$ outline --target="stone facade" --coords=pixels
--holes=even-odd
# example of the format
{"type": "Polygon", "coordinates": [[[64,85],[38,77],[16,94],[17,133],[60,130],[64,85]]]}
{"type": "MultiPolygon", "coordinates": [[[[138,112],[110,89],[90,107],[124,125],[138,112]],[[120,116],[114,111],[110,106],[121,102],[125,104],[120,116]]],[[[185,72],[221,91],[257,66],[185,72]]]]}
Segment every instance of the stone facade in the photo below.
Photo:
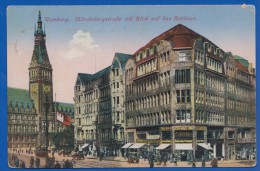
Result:
{"type": "Polygon", "coordinates": [[[90,144],[90,150],[93,151],[103,150],[106,151],[114,151],[124,144],[124,133],[125,129],[124,114],[124,67],[127,60],[130,56],[125,54],[116,53],[111,66],[108,67],[94,74],[87,74],[79,73],[77,77],[76,84],[74,89],[75,113],[75,146],[81,146],[84,144],[90,144]]]}
{"type": "Polygon", "coordinates": [[[203,157],[222,156],[226,159],[233,159],[238,157],[240,152],[244,150],[247,154],[252,154],[255,149],[255,126],[256,122],[255,103],[255,72],[251,65],[246,66],[241,63],[242,58],[238,60],[230,53],[225,52],[209,40],[188,28],[180,24],[165,32],[153,39],[146,45],[138,50],[126,64],[126,126],[127,142],[138,143],[146,143],[150,147],[155,147],[165,143],[171,144],[171,151],[184,160],[190,160],[194,157],[199,158],[203,157]]]}
{"type": "MultiPolygon", "coordinates": [[[[42,27],[41,13],[39,11],[37,26],[34,31],[34,48],[29,69],[29,90],[30,91],[16,88],[8,88],[8,148],[34,148],[37,146],[46,146],[46,138],[45,134],[46,130],[46,113],[48,118],[48,131],[51,133],[59,132],[64,130],[64,128],[56,119],[56,112],[58,111],[68,115],[73,119],[74,113],[74,107],[72,104],[56,102],[53,101],[53,82],[52,71],[53,71],[48,55],[46,47],[45,40],[46,34],[42,27]],[[48,111],[46,112],[46,101],[48,105],[48,111]]],[[[49,145],[52,144],[50,139],[49,145]]]]}

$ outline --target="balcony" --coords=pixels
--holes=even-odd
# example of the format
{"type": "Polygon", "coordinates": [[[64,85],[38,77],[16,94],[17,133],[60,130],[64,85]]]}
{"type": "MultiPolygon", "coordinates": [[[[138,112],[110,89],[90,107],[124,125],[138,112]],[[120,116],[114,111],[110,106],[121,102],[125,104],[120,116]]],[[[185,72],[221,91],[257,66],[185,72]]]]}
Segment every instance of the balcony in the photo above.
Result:
{"type": "Polygon", "coordinates": [[[238,139],[238,143],[256,143],[256,142],[255,138],[238,138],[237,141],[238,139]]]}

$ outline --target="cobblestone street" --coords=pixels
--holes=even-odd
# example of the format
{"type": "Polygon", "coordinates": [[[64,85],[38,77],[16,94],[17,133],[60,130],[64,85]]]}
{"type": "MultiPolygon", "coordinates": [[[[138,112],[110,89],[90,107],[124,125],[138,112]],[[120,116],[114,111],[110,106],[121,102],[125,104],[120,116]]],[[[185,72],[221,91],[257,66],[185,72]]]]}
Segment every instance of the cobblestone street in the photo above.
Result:
{"type": "MultiPolygon", "coordinates": [[[[75,168],[80,168],[148,168],[149,164],[147,160],[141,159],[140,158],[139,163],[129,163],[122,157],[104,157],[103,161],[98,160],[95,156],[88,156],[83,160],[76,160],[75,168]]],[[[251,167],[255,165],[255,160],[231,160],[227,161],[219,161],[219,167],[251,167]]],[[[19,154],[21,155],[17,155],[19,159],[23,160],[25,162],[26,168],[29,168],[30,158],[33,155],[25,154],[19,154]]],[[[187,162],[181,161],[179,161],[177,166],[174,166],[174,164],[170,162],[167,162],[167,166],[165,167],[191,167],[191,164],[187,162]]],[[[62,165],[63,161],[64,160],[62,159],[67,160],[67,159],[72,160],[72,157],[65,157],[59,156],[55,153],[55,160],[58,160],[62,165]]],[[[45,163],[45,159],[43,157],[39,157],[41,161],[40,168],[44,168],[45,163]]],[[[164,167],[163,163],[159,165],[160,164],[155,163],[154,168],[160,167],[164,167]]],[[[10,158],[10,155],[9,157],[9,166],[14,167],[13,163],[10,158]]],[[[195,167],[201,167],[201,162],[197,162],[195,167]]],[[[210,162],[206,162],[206,167],[211,167],[210,162]]],[[[49,156],[51,156],[50,153],[49,156]]]]}

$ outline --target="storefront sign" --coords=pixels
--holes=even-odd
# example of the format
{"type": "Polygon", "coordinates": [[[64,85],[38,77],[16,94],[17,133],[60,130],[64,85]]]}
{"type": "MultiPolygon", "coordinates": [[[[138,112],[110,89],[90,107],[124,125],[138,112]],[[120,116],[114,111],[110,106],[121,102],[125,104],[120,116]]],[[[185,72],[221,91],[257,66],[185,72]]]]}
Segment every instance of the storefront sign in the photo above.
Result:
{"type": "Polygon", "coordinates": [[[175,139],[178,140],[192,140],[193,135],[192,132],[193,131],[175,131],[175,139]]]}
{"type": "Polygon", "coordinates": [[[160,130],[163,131],[171,131],[172,129],[172,127],[161,127],[160,130]]]}
{"type": "Polygon", "coordinates": [[[148,140],[159,139],[160,137],[160,135],[153,135],[147,134],[147,138],[148,140]]]}
{"type": "Polygon", "coordinates": [[[193,130],[193,126],[176,126],[175,125],[174,130],[193,130]]]}
{"type": "Polygon", "coordinates": [[[175,143],[192,143],[192,140],[175,140],[175,143]]]}
{"type": "Polygon", "coordinates": [[[147,143],[147,140],[143,139],[136,139],[136,143],[147,143]]]}

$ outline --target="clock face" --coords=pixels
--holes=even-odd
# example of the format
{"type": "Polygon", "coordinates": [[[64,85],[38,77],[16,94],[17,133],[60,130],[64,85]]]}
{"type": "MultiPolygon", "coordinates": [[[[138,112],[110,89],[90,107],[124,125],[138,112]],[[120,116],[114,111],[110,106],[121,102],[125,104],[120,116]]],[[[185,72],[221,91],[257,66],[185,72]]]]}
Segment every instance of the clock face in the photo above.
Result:
{"type": "Polygon", "coordinates": [[[50,92],[50,85],[43,85],[43,92],[50,92]]]}
{"type": "Polygon", "coordinates": [[[37,92],[38,86],[37,88],[37,84],[32,84],[31,87],[31,91],[33,92],[37,92]]]}

